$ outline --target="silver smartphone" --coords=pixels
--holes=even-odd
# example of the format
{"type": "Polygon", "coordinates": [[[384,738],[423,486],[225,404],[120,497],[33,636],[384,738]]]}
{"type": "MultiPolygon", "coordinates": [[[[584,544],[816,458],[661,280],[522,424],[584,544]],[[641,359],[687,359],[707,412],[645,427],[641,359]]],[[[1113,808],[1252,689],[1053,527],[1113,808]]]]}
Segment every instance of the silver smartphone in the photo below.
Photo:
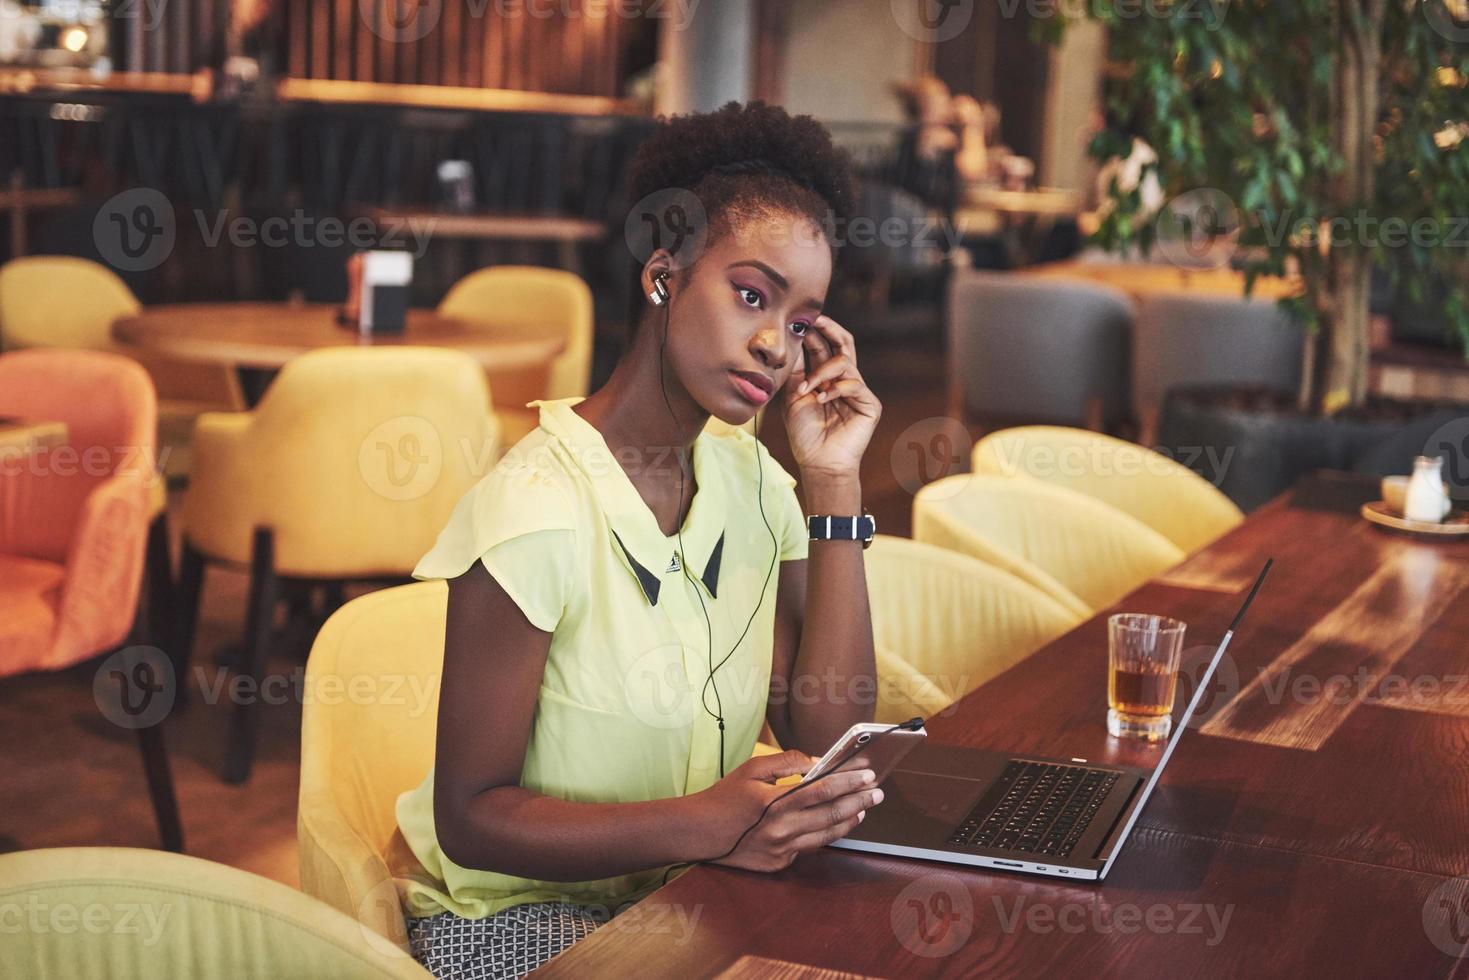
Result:
{"type": "Polygon", "coordinates": [[[877,785],[881,783],[906,755],[926,737],[926,729],[895,729],[890,725],[875,723],[859,723],[852,726],[802,778],[801,783],[809,782],[833,768],[838,771],[871,769],[875,772],[877,785]]]}

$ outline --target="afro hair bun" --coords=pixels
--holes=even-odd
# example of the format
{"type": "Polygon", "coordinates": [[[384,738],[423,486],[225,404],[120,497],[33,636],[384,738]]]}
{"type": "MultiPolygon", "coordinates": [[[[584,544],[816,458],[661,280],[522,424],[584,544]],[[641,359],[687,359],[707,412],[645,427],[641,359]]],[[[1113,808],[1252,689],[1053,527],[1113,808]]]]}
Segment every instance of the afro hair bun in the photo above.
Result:
{"type": "Polygon", "coordinates": [[[835,146],[827,128],[810,115],[791,116],[782,108],[754,99],[746,104],[732,100],[713,112],[668,116],[636,152],[629,166],[628,187],[632,202],[677,187],[695,193],[708,212],[711,225],[719,225],[726,211],[744,213],[760,210],[784,210],[808,216],[822,228],[850,219],[855,193],[849,153],[835,146]],[[745,177],[783,179],[740,181],[745,177]]]}

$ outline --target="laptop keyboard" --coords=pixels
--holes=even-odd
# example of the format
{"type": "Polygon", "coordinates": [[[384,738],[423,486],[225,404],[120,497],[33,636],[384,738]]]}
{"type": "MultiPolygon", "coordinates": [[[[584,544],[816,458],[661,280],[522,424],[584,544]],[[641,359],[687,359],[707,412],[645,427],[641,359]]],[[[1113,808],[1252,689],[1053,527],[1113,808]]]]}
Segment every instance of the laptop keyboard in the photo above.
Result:
{"type": "Polygon", "coordinates": [[[1083,767],[1018,760],[1012,760],[995,783],[948,840],[952,844],[1005,849],[1057,857],[1068,857],[1119,777],[1119,773],[1083,767]]]}

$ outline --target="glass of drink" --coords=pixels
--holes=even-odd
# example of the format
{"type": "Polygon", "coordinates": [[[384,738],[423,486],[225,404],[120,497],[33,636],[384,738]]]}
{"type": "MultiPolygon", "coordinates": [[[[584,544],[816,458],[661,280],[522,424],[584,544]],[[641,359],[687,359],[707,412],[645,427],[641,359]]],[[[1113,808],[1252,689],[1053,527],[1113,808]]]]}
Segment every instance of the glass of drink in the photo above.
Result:
{"type": "Polygon", "coordinates": [[[1109,618],[1108,732],[1115,737],[1128,737],[1154,741],[1166,739],[1171,731],[1171,718],[1186,623],[1164,616],[1144,614],[1116,614],[1109,618]]]}

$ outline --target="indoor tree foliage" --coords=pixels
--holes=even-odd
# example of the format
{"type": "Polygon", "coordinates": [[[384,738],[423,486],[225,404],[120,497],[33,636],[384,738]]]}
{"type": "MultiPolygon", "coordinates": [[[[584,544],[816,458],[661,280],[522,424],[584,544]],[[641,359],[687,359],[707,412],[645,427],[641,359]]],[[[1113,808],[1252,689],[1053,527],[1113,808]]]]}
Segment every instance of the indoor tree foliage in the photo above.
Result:
{"type": "MultiPolygon", "coordinates": [[[[1112,64],[1106,86],[1107,122],[1088,149],[1099,160],[1128,155],[1136,135],[1158,153],[1157,175],[1170,199],[1205,187],[1237,212],[1238,249],[1249,291],[1258,275],[1300,273],[1303,295],[1283,301],[1310,327],[1301,407],[1327,413],[1365,401],[1367,389],[1369,279],[1374,262],[1391,274],[1395,287],[1415,302],[1447,290],[1441,311],[1469,346],[1469,0],[1083,0],[1086,15],[1107,25],[1112,64]]],[[[1113,182],[1114,207],[1093,239],[1108,249],[1153,247],[1159,224],[1141,213],[1139,192],[1120,193],[1113,182]]]]}

